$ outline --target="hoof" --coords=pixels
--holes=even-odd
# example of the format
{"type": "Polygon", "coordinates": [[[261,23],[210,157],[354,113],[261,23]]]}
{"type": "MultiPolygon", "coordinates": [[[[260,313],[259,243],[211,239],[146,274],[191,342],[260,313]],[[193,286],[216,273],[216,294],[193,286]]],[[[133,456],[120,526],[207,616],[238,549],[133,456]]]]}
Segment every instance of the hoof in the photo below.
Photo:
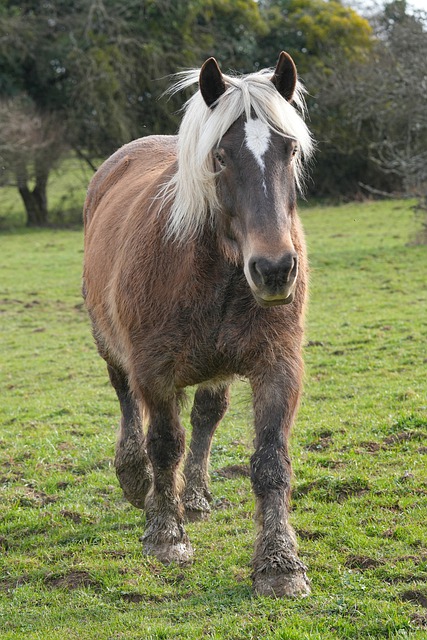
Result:
{"type": "Polygon", "coordinates": [[[303,571],[288,573],[265,573],[261,572],[253,575],[253,587],[256,594],[262,596],[267,596],[276,598],[287,597],[295,598],[308,596],[311,592],[309,579],[303,571]]]}
{"type": "Polygon", "coordinates": [[[152,475],[151,470],[147,466],[143,467],[131,466],[122,467],[116,463],[116,475],[123,492],[125,499],[131,503],[135,507],[139,509],[144,509],[146,496],[152,484],[152,475]]]}
{"type": "MultiPolygon", "coordinates": [[[[183,526],[172,517],[165,519],[154,518],[148,527],[142,538],[144,552],[148,555],[154,556],[160,561],[165,564],[177,563],[181,565],[190,564],[194,553],[192,546],[183,526]]],[[[148,510],[147,515],[147,519],[151,518],[148,510]]]]}
{"type": "Polygon", "coordinates": [[[202,495],[193,493],[190,497],[183,497],[183,504],[185,511],[185,519],[190,522],[194,522],[203,520],[207,520],[210,516],[211,510],[208,500],[202,495]]]}
{"type": "Polygon", "coordinates": [[[157,543],[151,542],[142,538],[143,542],[144,551],[147,555],[151,555],[157,558],[161,562],[166,565],[173,563],[176,563],[180,565],[187,565],[191,563],[194,553],[193,549],[189,541],[184,541],[171,544],[169,543],[157,543]]]}
{"type": "Polygon", "coordinates": [[[192,522],[206,520],[210,517],[211,510],[210,503],[212,500],[212,496],[207,487],[192,487],[188,484],[182,497],[182,501],[185,511],[185,517],[187,521],[192,522]]]}

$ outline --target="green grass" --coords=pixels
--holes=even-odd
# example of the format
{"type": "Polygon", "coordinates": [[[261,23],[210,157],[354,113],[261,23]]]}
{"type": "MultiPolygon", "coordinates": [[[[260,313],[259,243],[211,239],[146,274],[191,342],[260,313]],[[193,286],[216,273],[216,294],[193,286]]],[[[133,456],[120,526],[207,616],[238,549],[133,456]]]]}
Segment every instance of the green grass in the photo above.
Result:
{"type": "Polygon", "coordinates": [[[252,437],[249,388],[242,381],[234,387],[232,406],[216,436],[211,460],[214,507],[211,521],[187,525],[197,555],[191,567],[164,566],[142,554],[140,540],[145,516],[123,500],[112,465],[119,408],[102,363],[96,352],[80,297],[82,231],[22,231],[0,235],[1,428],[0,439],[0,639],[5,639],[226,639],[319,640],[361,638],[427,639],[427,432],[427,329],[427,248],[410,244],[417,230],[410,203],[382,202],[327,208],[307,208],[302,212],[311,258],[311,292],[305,353],[306,377],[304,398],[293,434],[291,448],[295,472],[292,521],[299,535],[301,559],[308,565],[313,591],[309,598],[291,601],[252,597],[249,566],[254,538],[253,499],[248,478],[221,472],[224,468],[249,463],[252,437]]]}

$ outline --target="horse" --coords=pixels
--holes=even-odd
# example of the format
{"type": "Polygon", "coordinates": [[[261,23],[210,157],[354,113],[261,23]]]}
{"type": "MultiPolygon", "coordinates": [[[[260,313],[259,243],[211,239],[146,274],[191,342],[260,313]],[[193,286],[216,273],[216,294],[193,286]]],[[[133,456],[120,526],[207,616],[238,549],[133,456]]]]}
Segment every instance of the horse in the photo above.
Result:
{"type": "Polygon", "coordinates": [[[200,68],[182,72],[170,91],[175,93],[199,84],[186,104],[177,135],[152,135],[127,143],[103,163],[90,182],[84,208],[85,246],[83,292],[99,354],[104,358],[122,410],[114,462],[117,476],[126,500],[146,512],[146,527],[142,539],[144,552],[166,563],[191,563],[194,551],[185,529],[185,520],[206,519],[211,511],[208,467],[212,438],[229,405],[229,385],[237,376],[248,379],[252,392],[255,429],[254,451],[251,457],[251,483],[256,499],[257,532],[252,567],[254,593],[276,597],[306,595],[311,591],[305,566],[298,556],[296,537],[288,519],[292,472],[287,439],[298,408],[303,375],[302,346],[308,270],[304,236],[295,201],[314,142],[304,119],[304,90],[291,57],[282,51],[275,67],[246,75],[224,74],[213,57],[200,68]],[[191,414],[192,437],[184,464],[185,432],[179,418],[186,387],[196,386],[191,414]]]}

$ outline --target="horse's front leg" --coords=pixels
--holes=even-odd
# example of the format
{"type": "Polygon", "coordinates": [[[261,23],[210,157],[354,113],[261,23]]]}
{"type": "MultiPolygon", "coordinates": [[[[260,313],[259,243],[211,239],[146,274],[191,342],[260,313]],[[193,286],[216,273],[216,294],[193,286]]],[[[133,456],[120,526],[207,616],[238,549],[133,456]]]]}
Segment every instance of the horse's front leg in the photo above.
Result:
{"type": "Polygon", "coordinates": [[[298,405],[300,392],[301,364],[298,359],[295,369],[284,366],[277,370],[262,374],[251,380],[254,398],[255,426],[256,430],[255,451],[251,459],[251,478],[257,504],[257,523],[259,528],[255,548],[252,579],[255,592],[259,594],[279,597],[284,596],[303,596],[310,592],[309,582],[305,572],[306,568],[297,556],[297,545],[294,532],[288,521],[291,474],[291,464],[288,451],[288,436],[298,405]]]}
{"type": "Polygon", "coordinates": [[[147,528],[142,539],[145,552],[156,557],[161,561],[167,564],[171,562],[185,563],[189,562],[193,554],[193,550],[184,528],[183,521],[183,508],[180,496],[182,484],[179,472],[179,465],[183,456],[185,447],[185,434],[179,420],[178,404],[175,397],[170,401],[151,401],[144,395],[149,412],[150,419],[147,437],[147,448],[153,471],[153,482],[145,503],[147,522],[147,528]]]}
{"type": "Polygon", "coordinates": [[[212,388],[202,387],[197,389],[191,414],[192,434],[190,447],[186,461],[184,472],[186,485],[183,496],[183,501],[187,519],[192,520],[204,519],[209,516],[211,509],[209,504],[211,497],[209,490],[209,478],[208,469],[210,452],[213,435],[219,423],[227,410],[229,402],[229,388],[227,384],[212,388]]]}

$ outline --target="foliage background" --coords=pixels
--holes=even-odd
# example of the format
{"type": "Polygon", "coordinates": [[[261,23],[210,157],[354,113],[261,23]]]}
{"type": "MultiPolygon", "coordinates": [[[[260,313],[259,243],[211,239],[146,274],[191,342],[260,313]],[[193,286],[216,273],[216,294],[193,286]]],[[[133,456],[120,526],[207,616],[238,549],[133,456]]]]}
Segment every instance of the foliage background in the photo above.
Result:
{"type": "Polygon", "coordinates": [[[128,0],[122,3],[115,0],[0,0],[0,183],[17,186],[25,206],[29,226],[49,223],[47,184],[53,170],[71,151],[93,170],[102,159],[128,140],[151,133],[175,133],[179,122],[179,110],[186,96],[181,94],[168,101],[160,97],[170,82],[170,74],[187,67],[199,66],[208,56],[215,55],[225,71],[249,72],[275,64],[279,52],[285,48],[294,58],[301,76],[309,91],[307,98],[311,126],[319,147],[308,188],[309,195],[351,199],[374,191],[426,196],[426,174],[427,124],[425,104],[427,89],[427,13],[410,11],[405,0],[395,0],[376,9],[367,19],[339,0],[128,0]]]}

